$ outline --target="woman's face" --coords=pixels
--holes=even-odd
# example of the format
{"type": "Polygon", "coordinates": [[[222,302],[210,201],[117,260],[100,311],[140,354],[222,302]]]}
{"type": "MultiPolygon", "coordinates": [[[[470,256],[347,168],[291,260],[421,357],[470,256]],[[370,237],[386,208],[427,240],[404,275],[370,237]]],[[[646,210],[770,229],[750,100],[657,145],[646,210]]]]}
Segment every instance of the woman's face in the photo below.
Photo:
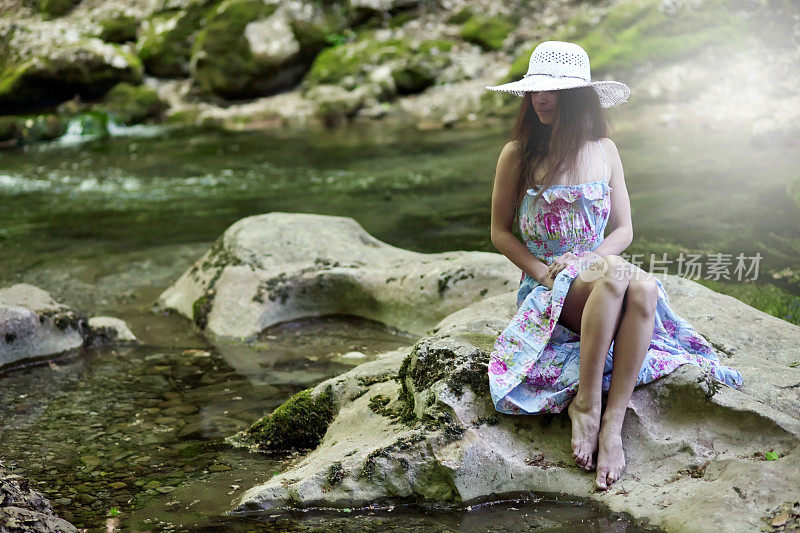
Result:
{"type": "Polygon", "coordinates": [[[530,93],[531,102],[540,120],[544,124],[552,124],[555,120],[557,109],[557,95],[555,91],[537,91],[530,93]]]}

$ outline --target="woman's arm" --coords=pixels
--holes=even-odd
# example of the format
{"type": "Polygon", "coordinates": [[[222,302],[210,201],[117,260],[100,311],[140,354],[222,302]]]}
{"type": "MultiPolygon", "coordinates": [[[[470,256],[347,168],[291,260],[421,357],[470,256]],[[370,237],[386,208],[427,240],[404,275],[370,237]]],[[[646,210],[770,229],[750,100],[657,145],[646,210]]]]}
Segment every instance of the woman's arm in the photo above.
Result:
{"type": "Polygon", "coordinates": [[[548,272],[548,266],[533,255],[523,243],[513,235],[512,230],[514,222],[515,208],[521,153],[517,142],[511,141],[505,145],[498,159],[492,195],[491,224],[491,243],[512,262],[523,271],[541,283],[548,272]]]}
{"type": "Polygon", "coordinates": [[[609,183],[612,189],[611,196],[611,211],[609,215],[608,227],[610,231],[601,244],[593,252],[599,255],[619,255],[631,244],[633,237],[633,228],[631,218],[631,212],[629,196],[626,187],[621,159],[615,144],[610,138],[602,138],[600,141],[604,148],[611,171],[609,183]]]}

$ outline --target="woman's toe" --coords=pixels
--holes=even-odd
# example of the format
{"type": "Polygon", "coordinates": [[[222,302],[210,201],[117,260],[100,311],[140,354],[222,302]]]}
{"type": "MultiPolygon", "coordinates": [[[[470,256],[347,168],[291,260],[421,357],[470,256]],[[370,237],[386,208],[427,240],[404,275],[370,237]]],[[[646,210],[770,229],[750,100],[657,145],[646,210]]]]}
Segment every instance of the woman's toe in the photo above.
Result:
{"type": "Polygon", "coordinates": [[[596,480],[597,487],[604,490],[608,489],[607,478],[607,471],[604,469],[598,469],[596,480]]]}

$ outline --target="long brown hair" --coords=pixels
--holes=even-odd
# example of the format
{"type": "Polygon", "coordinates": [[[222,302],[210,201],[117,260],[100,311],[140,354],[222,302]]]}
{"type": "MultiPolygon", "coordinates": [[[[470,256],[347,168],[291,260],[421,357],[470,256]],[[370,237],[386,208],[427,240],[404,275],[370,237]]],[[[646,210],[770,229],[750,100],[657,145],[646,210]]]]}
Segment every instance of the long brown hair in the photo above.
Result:
{"type": "Polygon", "coordinates": [[[545,172],[540,189],[534,197],[533,203],[537,202],[545,190],[550,187],[562,172],[569,176],[574,176],[578,152],[585,142],[607,137],[609,125],[597,93],[591,86],[555,91],[557,95],[556,118],[552,124],[543,124],[534,110],[530,93],[525,93],[520,106],[515,126],[512,131],[510,140],[517,141],[521,149],[520,172],[515,206],[519,207],[527,189],[535,186],[534,171],[544,164],[545,172]]]}

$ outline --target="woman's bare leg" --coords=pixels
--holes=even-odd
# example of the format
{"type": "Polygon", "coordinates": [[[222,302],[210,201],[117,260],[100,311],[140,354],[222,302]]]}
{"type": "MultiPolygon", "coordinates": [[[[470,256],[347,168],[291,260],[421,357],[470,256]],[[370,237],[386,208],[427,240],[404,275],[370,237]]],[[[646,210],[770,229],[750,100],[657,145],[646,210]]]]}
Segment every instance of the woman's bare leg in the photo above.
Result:
{"type": "Polygon", "coordinates": [[[654,278],[640,270],[629,282],[626,297],[626,303],[614,342],[613,365],[606,407],[602,417],[601,427],[598,438],[598,454],[596,484],[598,488],[607,489],[622,476],[625,466],[624,452],[622,446],[621,431],[626,410],[643,362],[652,339],[657,301],[658,289],[654,278]]]}
{"type": "Polygon", "coordinates": [[[602,378],[607,354],[621,317],[623,302],[628,282],[627,277],[621,273],[625,262],[620,256],[604,256],[607,270],[598,278],[588,282],[579,275],[573,282],[566,296],[562,313],[564,325],[581,335],[580,350],[579,387],[567,410],[572,422],[572,450],[576,463],[588,471],[593,468],[593,456],[598,447],[598,435],[601,426],[602,378]]]}

